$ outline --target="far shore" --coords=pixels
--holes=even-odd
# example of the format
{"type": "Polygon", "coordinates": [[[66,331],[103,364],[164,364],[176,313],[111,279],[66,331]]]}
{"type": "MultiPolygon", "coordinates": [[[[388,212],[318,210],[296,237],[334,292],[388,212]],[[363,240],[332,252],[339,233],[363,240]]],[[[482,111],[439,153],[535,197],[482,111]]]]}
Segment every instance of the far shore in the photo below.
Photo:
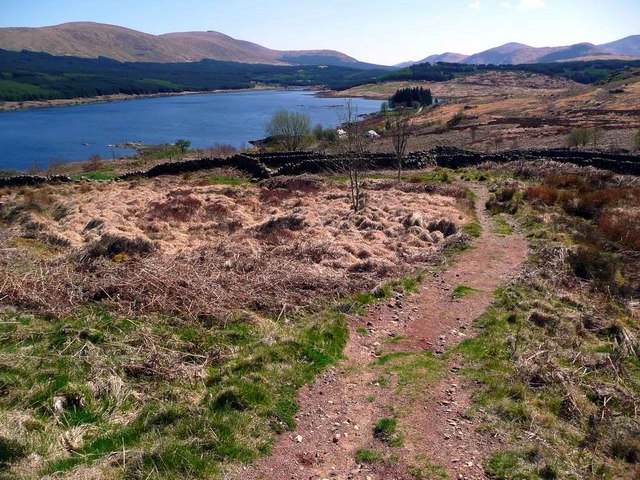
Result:
{"type": "Polygon", "coordinates": [[[205,91],[168,92],[152,94],[143,94],[137,95],[119,94],[90,97],[82,97],[67,99],[60,99],[29,101],[0,101],[0,112],[4,112],[35,109],[51,108],[99,103],[103,103],[161,97],[189,95],[204,94],[216,94],[255,91],[265,91],[270,90],[275,91],[298,90],[322,90],[322,87],[289,88],[285,87],[278,87],[256,86],[258,87],[239,89],[224,89],[205,91]]]}

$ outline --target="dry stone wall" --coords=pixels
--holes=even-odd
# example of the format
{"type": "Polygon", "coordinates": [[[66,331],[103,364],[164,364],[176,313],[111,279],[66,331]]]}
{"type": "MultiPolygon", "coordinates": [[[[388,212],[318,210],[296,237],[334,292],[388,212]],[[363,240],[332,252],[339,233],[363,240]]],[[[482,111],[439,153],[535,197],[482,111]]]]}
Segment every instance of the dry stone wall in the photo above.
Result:
{"type": "MultiPolygon", "coordinates": [[[[546,150],[523,150],[492,154],[486,154],[448,147],[437,147],[431,150],[410,153],[404,162],[404,169],[421,169],[433,165],[450,168],[459,168],[477,165],[487,162],[504,163],[523,160],[527,161],[552,160],[582,166],[589,166],[621,174],[640,175],[640,156],[595,152],[588,152],[564,149],[546,150]]],[[[281,175],[297,175],[307,173],[335,172],[340,157],[312,152],[282,152],[278,153],[240,154],[229,158],[208,158],[159,164],[146,171],[135,171],[124,174],[116,179],[126,180],[138,177],[150,178],[165,175],[175,175],[211,169],[232,167],[250,175],[253,179],[260,180],[281,175]]],[[[0,178],[0,188],[6,187],[24,186],[74,181],[68,176],[40,176],[20,175],[15,177],[0,178]]],[[[369,153],[364,156],[370,170],[392,169],[396,167],[396,160],[392,154],[378,153],[369,153]]]]}

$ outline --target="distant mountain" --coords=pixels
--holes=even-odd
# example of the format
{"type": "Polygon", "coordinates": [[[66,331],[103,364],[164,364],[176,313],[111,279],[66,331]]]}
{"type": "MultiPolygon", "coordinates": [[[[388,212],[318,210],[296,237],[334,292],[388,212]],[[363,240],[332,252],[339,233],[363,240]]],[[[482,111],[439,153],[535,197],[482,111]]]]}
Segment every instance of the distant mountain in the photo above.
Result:
{"type": "Polygon", "coordinates": [[[456,63],[461,63],[469,56],[461,54],[450,52],[445,52],[447,53],[432,55],[430,56],[418,61],[413,61],[403,62],[393,66],[400,68],[405,68],[415,64],[426,63],[435,63],[439,62],[456,63]]]}
{"type": "Polygon", "coordinates": [[[270,49],[251,42],[238,40],[218,32],[190,32],[153,35],[113,25],[88,22],[73,22],[49,27],[31,28],[0,28],[0,49],[12,51],[23,51],[44,52],[49,54],[90,58],[104,57],[126,62],[156,62],[165,63],[194,62],[206,59],[253,64],[286,65],[298,64],[303,65],[330,65],[368,68],[370,64],[364,64],[345,54],[331,50],[282,51],[270,49]]]}
{"type": "Polygon", "coordinates": [[[609,53],[630,56],[640,56],[640,35],[633,35],[635,36],[630,36],[617,41],[612,42],[605,44],[599,45],[599,48],[609,53]]]}
{"type": "Polygon", "coordinates": [[[535,62],[540,63],[549,63],[561,61],[573,60],[588,57],[607,56],[607,52],[606,52],[595,45],[590,43],[581,43],[565,47],[563,47],[553,52],[538,58],[535,62]]]}
{"type": "Polygon", "coordinates": [[[418,62],[406,62],[397,66],[405,67],[418,63],[427,63],[446,62],[451,63],[504,65],[536,63],[548,63],[573,60],[592,60],[596,58],[607,59],[613,59],[635,57],[640,57],[640,35],[634,35],[608,44],[596,45],[589,43],[580,43],[567,46],[538,48],[514,42],[480,52],[469,56],[453,53],[446,53],[438,55],[432,55],[418,62]]]}
{"type": "Polygon", "coordinates": [[[445,52],[447,53],[432,55],[426,58],[419,63],[427,62],[432,63],[440,62],[455,63],[461,63],[467,59],[468,55],[465,55],[457,53],[449,52],[445,52]]]}
{"type": "Polygon", "coordinates": [[[515,64],[537,63],[538,59],[556,52],[560,51],[562,47],[553,47],[537,48],[514,42],[510,43],[475,54],[468,57],[464,60],[464,63],[471,64],[492,64],[496,65],[515,64]]]}
{"type": "Polygon", "coordinates": [[[409,67],[416,64],[420,63],[424,63],[425,62],[415,61],[407,61],[403,62],[393,65],[393,67],[402,69],[403,68],[409,67]]]}

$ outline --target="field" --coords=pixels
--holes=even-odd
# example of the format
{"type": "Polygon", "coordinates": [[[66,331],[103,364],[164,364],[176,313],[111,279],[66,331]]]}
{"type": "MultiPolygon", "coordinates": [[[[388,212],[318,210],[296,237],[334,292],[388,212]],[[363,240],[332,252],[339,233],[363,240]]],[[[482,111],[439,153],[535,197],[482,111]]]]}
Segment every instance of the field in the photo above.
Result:
{"type": "MultiPolygon", "coordinates": [[[[430,89],[435,97],[444,99],[446,103],[425,109],[414,116],[413,122],[419,130],[409,146],[413,149],[429,149],[439,144],[488,152],[530,148],[549,148],[566,147],[568,134],[576,128],[597,128],[601,132],[596,145],[588,144],[588,148],[611,150],[630,150],[634,133],[639,129],[637,100],[640,96],[640,76],[637,70],[601,84],[592,86],[579,84],[567,79],[531,73],[515,72],[486,72],[442,82],[392,82],[358,86],[338,94],[383,99],[389,99],[397,89],[409,86],[420,86],[430,89]]],[[[384,131],[384,122],[380,122],[376,128],[384,131]]]]}

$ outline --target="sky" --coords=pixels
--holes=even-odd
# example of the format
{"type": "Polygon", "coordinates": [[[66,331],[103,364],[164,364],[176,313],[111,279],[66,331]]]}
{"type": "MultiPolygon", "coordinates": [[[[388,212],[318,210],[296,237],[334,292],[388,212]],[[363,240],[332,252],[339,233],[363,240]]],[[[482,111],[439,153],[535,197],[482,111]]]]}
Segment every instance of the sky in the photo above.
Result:
{"type": "Polygon", "coordinates": [[[275,49],[334,49],[366,62],[390,65],[409,60],[420,60],[429,55],[448,51],[471,54],[509,42],[518,42],[537,47],[567,45],[580,42],[605,43],[631,35],[640,34],[640,0],[303,0],[0,0],[0,27],[36,27],[75,21],[90,21],[114,24],[154,34],[182,31],[214,30],[275,49]]]}

